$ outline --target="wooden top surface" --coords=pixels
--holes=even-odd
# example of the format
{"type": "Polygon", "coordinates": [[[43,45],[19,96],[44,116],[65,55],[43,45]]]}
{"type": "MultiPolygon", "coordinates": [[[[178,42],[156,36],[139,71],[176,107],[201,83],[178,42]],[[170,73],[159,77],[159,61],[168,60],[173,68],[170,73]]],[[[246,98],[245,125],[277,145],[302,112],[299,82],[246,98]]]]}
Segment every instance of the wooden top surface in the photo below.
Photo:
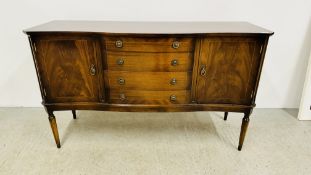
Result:
{"type": "Polygon", "coordinates": [[[25,33],[44,32],[80,32],[103,33],[128,34],[202,34],[215,33],[219,34],[226,33],[238,33],[261,34],[273,34],[273,32],[255,25],[251,24],[247,22],[131,22],[109,21],[52,21],[47,23],[40,25],[24,30],[25,33]]]}

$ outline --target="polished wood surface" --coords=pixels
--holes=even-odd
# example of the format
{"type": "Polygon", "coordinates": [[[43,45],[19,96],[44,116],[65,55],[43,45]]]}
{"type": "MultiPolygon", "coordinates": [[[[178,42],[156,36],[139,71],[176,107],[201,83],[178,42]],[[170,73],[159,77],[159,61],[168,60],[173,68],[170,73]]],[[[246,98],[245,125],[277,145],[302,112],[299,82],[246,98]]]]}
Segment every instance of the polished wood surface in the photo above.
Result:
{"type": "Polygon", "coordinates": [[[258,26],[252,24],[247,22],[174,22],[170,21],[166,22],[136,22],[106,21],[62,21],[56,20],[24,30],[24,32],[30,34],[30,33],[53,32],[81,32],[96,33],[119,34],[208,34],[212,33],[219,34],[232,34],[237,33],[239,34],[243,33],[250,34],[273,34],[273,32],[258,26]]]}
{"type": "Polygon", "coordinates": [[[61,147],[60,142],[58,130],[56,121],[55,117],[53,113],[50,113],[48,119],[49,119],[50,125],[53,135],[55,139],[55,142],[58,148],[60,148],[61,147]]]}
{"type": "Polygon", "coordinates": [[[249,123],[249,118],[251,111],[252,110],[245,112],[244,116],[242,120],[242,123],[241,128],[239,141],[238,150],[241,151],[244,141],[247,130],[249,123]]]}
{"type": "Polygon", "coordinates": [[[200,56],[198,62],[198,68],[196,72],[198,75],[196,91],[198,103],[219,103],[242,104],[250,104],[253,94],[252,94],[255,86],[259,63],[260,63],[260,51],[263,46],[263,41],[257,37],[210,37],[202,39],[200,56]],[[200,75],[204,68],[206,72],[205,75],[200,75]]]}
{"type": "Polygon", "coordinates": [[[100,74],[96,73],[92,76],[90,76],[90,70],[93,65],[95,69],[102,67],[96,52],[100,52],[98,46],[94,40],[90,38],[72,39],[56,39],[48,38],[46,39],[39,39],[35,40],[36,44],[37,62],[39,66],[40,72],[43,79],[44,95],[52,102],[88,101],[99,101],[99,88],[98,84],[100,83],[99,78],[100,74]]]}
{"type": "Polygon", "coordinates": [[[193,53],[191,52],[164,53],[162,52],[155,53],[137,52],[113,52],[107,51],[107,69],[114,71],[129,71],[160,72],[185,72],[192,71],[193,65],[193,53]]]}
{"type": "Polygon", "coordinates": [[[165,91],[156,91],[136,90],[110,90],[110,103],[133,104],[165,104],[169,105],[176,104],[186,104],[190,103],[190,91],[188,90],[165,91]],[[171,100],[171,96],[175,96],[176,98],[175,100],[171,100]]]}
{"type": "Polygon", "coordinates": [[[116,71],[105,71],[106,82],[107,88],[112,89],[116,89],[139,90],[185,90],[190,88],[191,82],[191,72],[138,72],[116,71]],[[120,84],[118,80],[122,79],[125,81],[124,84],[120,84]],[[174,78],[176,80],[176,84],[170,84],[174,78]]]}
{"type": "Polygon", "coordinates": [[[136,37],[137,38],[129,37],[106,37],[104,42],[105,42],[107,51],[116,51],[118,52],[123,51],[144,52],[189,52],[193,51],[194,47],[193,42],[193,38],[171,38],[163,37],[165,38],[153,37],[140,38],[136,37]],[[178,47],[174,48],[173,45],[175,41],[179,44],[178,47]],[[121,42],[123,46],[116,46],[116,42],[121,42]]]}
{"type": "Polygon", "coordinates": [[[44,106],[49,116],[50,123],[57,146],[61,147],[59,139],[54,111],[71,110],[75,120],[76,118],[76,110],[94,110],[140,112],[150,111],[159,112],[222,111],[226,120],[229,112],[239,112],[244,113],[241,130],[238,149],[241,150],[245,137],[251,111],[255,106],[255,100],[269,36],[274,33],[248,23],[201,22],[195,23],[142,23],[55,21],[24,31],[28,34],[44,106]],[[143,31],[142,26],[146,26],[143,31]]]}

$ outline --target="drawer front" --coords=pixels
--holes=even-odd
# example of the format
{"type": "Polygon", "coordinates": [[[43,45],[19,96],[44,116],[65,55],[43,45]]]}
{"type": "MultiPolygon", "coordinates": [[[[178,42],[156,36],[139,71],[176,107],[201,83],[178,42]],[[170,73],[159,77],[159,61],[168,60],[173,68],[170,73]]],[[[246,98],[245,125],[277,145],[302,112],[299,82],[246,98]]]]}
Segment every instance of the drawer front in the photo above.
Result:
{"type": "Polygon", "coordinates": [[[192,52],[194,49],[194,39],[192,38],[149,38],[151,37],[143,38],[121,37],[108,37],[103,39],[105,43],[107,52],[108,51],[124,51],[145,52],[192,52]]]}
{"type": "Polygon", "coordinates": [[[115,71],[105,71],[105,77],[106,85],[111,89],[115,89],[138,90],[185,90],[190,88],[191,82],[191,72],[137,72],[115,71]]]}
{"type": "Polygon", "coordinates": [[[192,71],[193,61],[193,54],[189,52],[171,53],[150,53],[128,52],[115,52],[107,51],[107,69],[115,71],[164,71],[175,72],[192,71]]]}
{"type": "Polygon", "coordinates": [[[185,104],[190,103],[190,91],[185,90],[177,91],[146,91],[126,90],[111,90],[110,93],[110,103],[114,103],[119,104],[121,103],[126,104],[185,104]]]}

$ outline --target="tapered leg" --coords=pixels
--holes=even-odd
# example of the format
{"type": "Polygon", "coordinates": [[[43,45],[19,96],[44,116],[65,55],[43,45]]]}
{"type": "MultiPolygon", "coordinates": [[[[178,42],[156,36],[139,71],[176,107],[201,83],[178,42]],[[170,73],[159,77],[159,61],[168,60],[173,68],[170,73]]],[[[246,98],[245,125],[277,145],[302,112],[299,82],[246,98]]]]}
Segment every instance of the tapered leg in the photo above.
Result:
{"type": "Polygon", "coordinates": [[[76,119],[76,112],[77,111],[73,110],[72,109],[73,119],[76,119]]]}
{"type": "Polygon", "coordinates": [[[225,112],[224,115],[224,120],[227,120],[228,112],[225,112]]]}
{"type": "Polygon", "coordinates": [[[57,125],[55,117],[53,113],[50,113],[48,118],[50,123],[50,124],[54,137],[57,147],[58,148],[60,148],[61,147],[59,137],[57,125]]]}
{"type": "Polygon", "coordinates": [[[241,128],[239,141],[238,150],[241,151],[243,144],[244,140],[247,130],[249,122],[249,117],[251,112],[246,112],[244,115],[243,120],[242,118],[242,123],[241,128]]]}

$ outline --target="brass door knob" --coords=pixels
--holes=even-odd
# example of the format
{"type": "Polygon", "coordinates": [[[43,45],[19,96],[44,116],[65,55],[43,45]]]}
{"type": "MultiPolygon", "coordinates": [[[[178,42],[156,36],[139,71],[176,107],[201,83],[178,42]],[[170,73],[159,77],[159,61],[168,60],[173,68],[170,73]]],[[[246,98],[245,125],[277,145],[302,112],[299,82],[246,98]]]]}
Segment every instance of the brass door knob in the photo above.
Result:
{"type": "Polygon", "coordinates": [[[171,95],[170,97],[170,101],[173,102],[175,102],[177,99],[176,95],[171,95]]]}
{"type": "Polygon", "coordinates": [[[91,64],[90,69],[90,74],[93,76],[97,75],[96,74],[96,69],[94,64],[91,64]]]}
{"type": "Polygon", "coordinates": [[[177,82],[176,78],[172,78],[170,82],[171,85],[176,85],[177,83],[177,82]]]}
{"type": "Polygon", "coordinates": [[[202,76],[206,76],[206,65],[202,65],[201,67],[200,74],[202,76]]]}
{"type": "Polygon", "coordinates": [[[122,40],[118,40],[115,42],[115,46],[118,48],[122,48],[123,47],[123,43],[122,40]]]}
{"type": "Polygon", "coordinates": [[[172,44],[172,47],[175,49],[179,48],[180,44],[178,41],[174,41],[172,44]]]}
{"type": "Polygon", "coordinates": [[[119,65],[123,65],[124,64],[124,60],[121,58],[120,57],[117,61],[118,66],[119,65]]]}
{"type": "Polygon", "coordinates": [[[118,82],[120,85],[124,85],[125,83],[125,79],[121,78],[120,79],[119,77],[118,82]]]}
{"type": "Polygon", "coordinates": [[[125,101],[126,99],[126,97],[124,93],[121,93],[119,97],[121,101],[125,101]]]}
{"type": "Polygon", "coordinates": [[[175,59],[171,61],[171,65],[174,66],[178,65],[178,60],[175,59]]]}

